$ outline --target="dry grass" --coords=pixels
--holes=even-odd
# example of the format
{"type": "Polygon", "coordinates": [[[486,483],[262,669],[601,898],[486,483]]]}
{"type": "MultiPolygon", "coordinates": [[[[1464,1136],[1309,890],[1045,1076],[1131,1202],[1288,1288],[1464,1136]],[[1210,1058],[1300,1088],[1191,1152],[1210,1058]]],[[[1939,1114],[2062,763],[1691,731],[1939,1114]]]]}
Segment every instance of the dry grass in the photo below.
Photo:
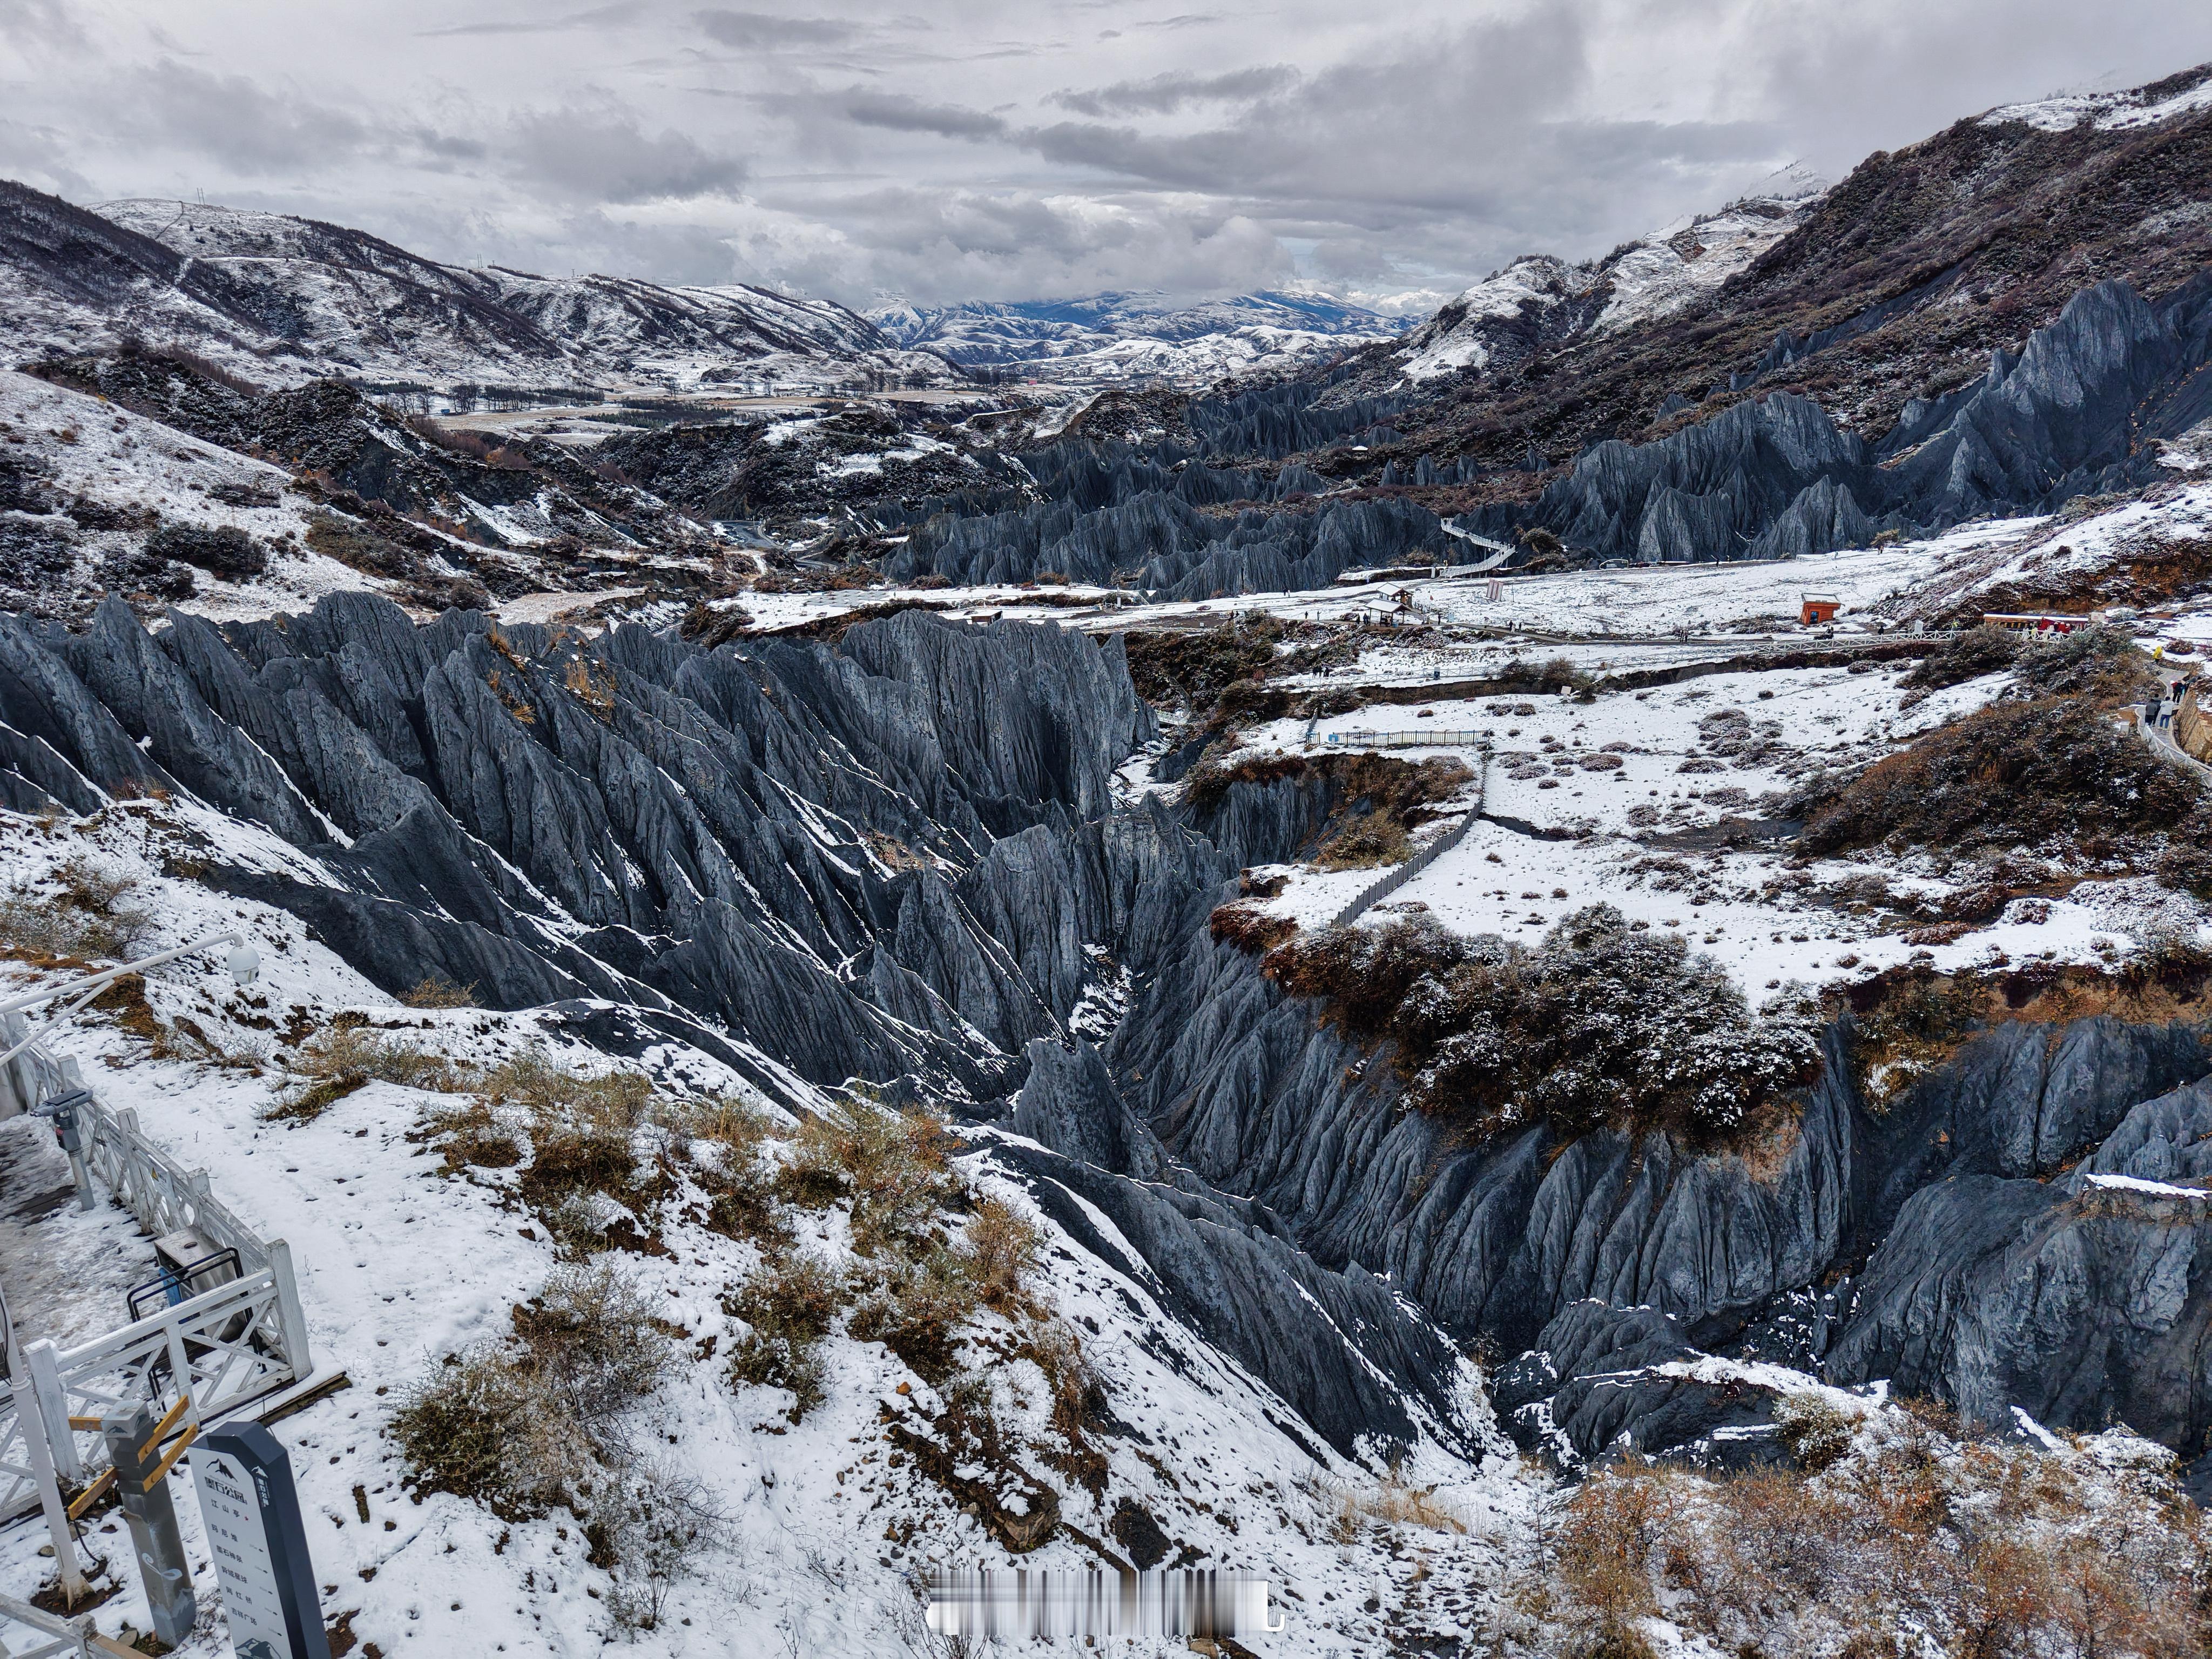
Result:
{"type": "Polygon", "coordinates": [[[496,1104],[517,1106],[539,1121],[580,1122],[592,1127],[629,1133],[642,1124],[653,1101],[653,1082],[645,1074],[621,1068],[592,1075],[562,1065],[540,1048],[524,1049],[472,1079],[471,1085],[496,1104]]]}
{"type": "Polygon", "coordinates": [[[1340,1543],[1354,1542],[1369,1525],[1406,1526],[1462,1535],[1469,1530],[1464,1516],[1435,1496],[1434,1487],[1416,1487],[1405,1480],[1401,1471],[1394,1468],[1384,1478],[1370,1483],[1321,1475],[1310,1477],[1308,1490],[1329,1512],[1331,1528],[1340,1543]]]}
{"type": "Polygon", "coordinates": [[[441,974],[434,973],[422,980],[399,1000],[406,1006],[419,1009],[450,1009],[478,1006],[473,985],[463,988],[441,974]]]}
{"type": "Polygon", "coordinates": [[[448,1056],[425,1047],[418,1039],[380,1032],[362,1024],[343,1024],[311,1037],[295,1048],[269,1117],[294,1121],[310,1121],[332,1103],[373,1081],[384,1081],[407,1087],[451,1092],[465,1085],[466,1075],[448,1056]]]}
{"type": "Polygon", "coordinates": [[[1352,819],[1322,844],[1313,860],[1322,870],[1338,871],[1378,867],[1402,863],[1411,854],[1411,843],[1404,825],[1395,812],[1386,806],[1352,819]]]}
{"type": "Polygon", "coordinates": [[[2055,1453],[1963,1441],[1946,1413],[1918,1405],[1869,1416],[1856,1430],[1826,1402],[1791,1396],[1784,1437],[1821,1471],[1766,1470],[1711,1480],[1680,1470],[1628,1465],[1585,1480],[1559,1512],[1544,1606],[1557,1651],[1595,1651],[1634,1645],[1634,1621],[1667,1607],[1668,1616],[1724,1651],[1803,1656],[1892,1652],[1896,1631],[1925,1631],[1930,1649],[1960,1656],[2179,1655],[2203,1652],[2204,1593],[2212,1581],[2201,1517],[2178,1493],[2170,1457],[2078,1447],[2055,1453]]]}
{"type": "Polygon", "coordinates": [[[795,1425],[824,1397],[826,1374],[817,1352],[819,1343],[830,1332],[844,1300],[844,1288],[834,1270],[815,1256],[794,1254],[763,1264],[724,1304],[725,1310],[751,1328],[733,1348],[729,1370],[732,1382],[785,1389],[793,1396],[788,1419],[795,1425]]]}
{"type": "Polygon", "coordinates": [[[963,1197],[964,1188],[948,1164],[954,1141],[940,1121],[890,1111],[862,1101],[850,1101],[805,1122],[795,1136],[793,1154],[779,1176],[779,1186],[789,1200],[806,1208],[821,1208],[839,1199],[849,1199],[854,1248],[862,1255],[915,1243],[939,1210],[963,1197]]]}
{"type": "Polygon", "coordinates": [[[155,929],[152,911],[131,900],[143,885],[136,877],[98,866],[81,855],[65,861],[51,876],[52,892],[19,885],[0,896],[0,952],[31,960],[59,962],[128,959],[153,938],[155,929]]]}
{"type": "Polygon", "coordinates": [[[556,1271],[537,1297],[513,1310],[510,1337],[445,1359],[408,1398],[392,1419],[392,1431],[410,1467],[410,1482],[418,1492],[441,1491],[481,1501],[506,1519],[533,1516],[560,1505],[584,1514],[587,1495],[604,1470],[631,1460],[625,1419],[667,1377],[675,1355],[650,1303],[636,1287],[605,1265],[556,1271]]]}
{"type": "Polygon", "coordinates": [[[979,1203],[966,1228],[969,1273],[982,1304],[1003,1314],[1015,1310],[1020,1304],[1025,1285],[1039,1260],[1040,1239],[1036,1227],[1000,1200],[988,1197],[979,1203]]]}

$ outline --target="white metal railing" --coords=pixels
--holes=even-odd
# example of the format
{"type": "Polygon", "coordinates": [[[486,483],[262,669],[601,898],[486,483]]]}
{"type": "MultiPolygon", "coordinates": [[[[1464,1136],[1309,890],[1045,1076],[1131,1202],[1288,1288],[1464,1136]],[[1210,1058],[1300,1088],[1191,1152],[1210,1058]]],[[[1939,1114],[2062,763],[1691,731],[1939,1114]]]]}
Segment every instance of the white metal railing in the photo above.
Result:
{"type": "Polygon", "coordinates": [[[9,1596],[0,1595],[0,1659],[88,1659],[125,1650],[107,1645],[98,1638],[94,1619],[89,1613],[66,1620],[9,1596]],[[18,1646],[20,1630],[29,1630],[32,1646],[18,1646]]]}
{"type": "Polygon", "coordinates": [[[1482,741],[1481,732],[1471,728],[1381,731],[1367,727],[1326,734],[1325,742],[1333,746],[1370,748],[1477,747],[1482,741]]]}
{"type": "MultiPolygon", "coordinates": [[[[215,1422],[250,1401],[311,1376],[313,1364],[288,1244],[263,1239],[212,1194],[205,1172],[183,1168],[139,1130],[135,1112],[112,1110],[88,1093],[74,1107],[83,1166],[155,1237],[188,1229],[217,1249],[236,1252],[240,1276],[67,1351],[43,1340],[20,1347],[21,1364],[0,1389],[0,1522],[40,1505],[44,1494],[32,1432],[51,1450],[52,1478],[81,1483],[108,1462],[104,1441],[94,1434],[82,1442],[70,1419],[88,1422],[112,1411],[150,1403],[159,1415],[164,1402],[187,1395],[190,1422],[215,1422]]],[[[49,1092],[82,1087],[74,1063],[46,1057],[39,1079],[49,1092]]],[[[34,1045],[12,1063],[44,1055],[34,1045]]]]}
{"type": "Polygon", "coordinates": [[[29,1388],[34,1390],[59,1478],[82,1484],[109,1462],[105,1440],[96,1430],[76,1430],[74,1425],[147,1404],[159,1415],[180,1395],[190,1400],[183,1421],[197,1424],[220,1417],[306,1376],[305,1343],[286,1246],[279,1241],[268,1247],[276,1265],[253,1272],[70,1350],[58,1350],[49,1341],[33,1342],[22,1349],[29,1388]]]}
{"type": "Polygon", "coordinates": [[[139,1131],[135,1111],[112,1111],[92,1098],[77,1106],[76,1115],[88,1169],[156,1238],[187,1227],[217,1247],[237,1249],[244,1271],[269,1266],[268,1249],[250,1229],[213,1195],[204,1171],[185,1170],[139,1131]]]}

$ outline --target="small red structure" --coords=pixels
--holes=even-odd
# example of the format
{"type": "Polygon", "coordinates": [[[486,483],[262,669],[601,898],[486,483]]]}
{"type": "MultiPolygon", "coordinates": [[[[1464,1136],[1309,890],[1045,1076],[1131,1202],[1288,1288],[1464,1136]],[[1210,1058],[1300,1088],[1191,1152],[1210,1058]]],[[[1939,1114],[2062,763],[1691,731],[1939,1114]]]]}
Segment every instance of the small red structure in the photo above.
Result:
{"type": "Polygon", "coordinates": [[[1841,608],[1841,601],[1834,596],[1802,595],[1801,611],[1801,625],[1809,627],[1832,623],[1841,608]]]}

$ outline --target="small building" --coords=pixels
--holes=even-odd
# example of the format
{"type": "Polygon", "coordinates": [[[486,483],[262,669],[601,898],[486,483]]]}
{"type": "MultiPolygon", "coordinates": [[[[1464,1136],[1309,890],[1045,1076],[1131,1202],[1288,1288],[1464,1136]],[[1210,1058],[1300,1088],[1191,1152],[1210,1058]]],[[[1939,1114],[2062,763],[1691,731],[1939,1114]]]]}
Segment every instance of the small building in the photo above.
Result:
{"type": "Polygon", "coordinates": [[[1811,627],[1832,623],[1842,607],[1840,599],[1832,595],[1805,594],[1802,596],[1800,626],[1811,627]]]}
{"type": "Polygon", "coordinates": [[[2009,631],[2041,635],[2069,634],[2077,628],[2087,625],[2088,619],[2081,617],[2031,613],[1984,613],[1982,618],[1984,625],[2001,628],[2009,631]]]}

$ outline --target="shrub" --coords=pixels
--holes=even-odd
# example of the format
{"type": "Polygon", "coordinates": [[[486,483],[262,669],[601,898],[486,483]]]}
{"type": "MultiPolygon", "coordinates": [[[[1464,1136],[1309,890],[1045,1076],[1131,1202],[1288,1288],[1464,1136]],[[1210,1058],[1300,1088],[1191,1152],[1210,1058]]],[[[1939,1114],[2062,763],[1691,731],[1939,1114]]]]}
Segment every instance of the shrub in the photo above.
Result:
{"type": "Polygon", "coordinates": [[[464,1075],[447,1055],[424,1047],[419,1041],[374,1030],[362,1024],[338,1024],[307,1040],[295,1048],[284,1080],[278,1087],[278,1103],[268,1115],[289,1121],[309,1121],[332,1103],[375,1079],[416,1089],[452,1091],[462,1086],[464,1075]]]}
{"type": "Polygon", "coordinates": [[[516,1139],[507,1132],[487,1103],[471,1098],[462,1103],[435,1109],[426,1115],[418,1139],[442,1140],[439,1149],[448,1174],[466,1166],[486,1168],[509,1168],[521,1161],[521,1149],[516,1139]]]}
{"type": "Polygon", "coordinates": [[[456,984],[441,974],[434,973],[422,980],[399,1000],[406,1006],[419,1009],[446,1009],[477,1006],[472,986],[465,988],[456,984]]]}
{"type": "Polygon", "coordinates": [[[418,1492],[444,1492],[483,1504],[505,1519],[522,1518],[567,1502],[593,1471],[580,1438],[568,1432],[549,1392],[516,1357],[494,1346],[449,1357],[403,1403],[392,1419],[392,1431],[410,1467],[410,1482],[418,1492]]]}
{"type": "Polygon", "coordinates": [[[217,576],[234,580],[263,573],[268,568],[266,550],[245,531],[231,525],[210,528],[174,522],[163,525],[147,538],[143,549],[149,557],[171,560],[203,568],[217,576]]]}
{"type": "Polygon", "coordinates": [[[1403,824],[1391,810],[1384,808],[1354,818],[1324,842],[1316,854],[1315,862],[1321,869],[1334,871],[1369,868],[1401,863],[1411,854],[1410,842],[1403,824]]]}
{"type": "Polygon", "coordinates": [[[802,1125],[795,1139],[794,1153],[779,1179],[784,1191],[805,1208],[850,1194],[854,1248],[863,1255],[914,1239],[938,1209],[960,1197],[963,1188],[948,1164],[953,1141],[940,1122],[932,1118],[899,1114],[861,1101],[848,1101],[802,1125]]]}
{"type": "Polygon", "coordinates": [[[1942,689],[2011,667],[2021,653],[2023,643],[2017,635],[2002,628],[1984,624],[1954,634],[1918,660],[1899,682],[1905,687],[1921,690],[1942,689]]]}
{"type": "Polygon", "coordinates": [[[1425,918],[1395,922],[1380,930],[1342,929],[1280,946],[1266,958],[1262,970],[1290,993],[1324,996],[1352,1033],[1395,1039],[1410,1105],[1465,1122],[1476,1135],[1498,1134],[1545,1119],[1569,1135],[1604,1125],[1633,1130],[1663,1127],[1693,1142],[1725,1139],[1751,1130],[1761,1106],[1817,1076],[1819,1010],[1798,994],[1755,1017],[1724,968],[1676,937],[1633,930],[1617,909],[1599,904],[1561,920],[1534,951],[1491,937],[1461,940],[1425,918]]]}
{"type": "Polygon", "coordinates": [[[1849,1455],[1857,1421],[1838,1407],[1825,1395],[1807,1391],[1783,1395],[1772,1410],[1776,1437],[1789,1449],[1801,1468],[1811,1472],[1819,1472],[1849,1455]]]}
{"type": "Polygon", "coordinates": [[[1036,1228],[1007,1204],[995,1198],[986,1198],[979,1203],[965,1230],[973,1279],[982,1301],[998,1311],[1007,1312],[1021,1300],[1027,1279],[1037,1265],[1040,1240],[1036,1228]]]}
{"type": "Polygon", "coordinates": [[[916,1260],[895,1256],[885,1265],[874,1285],[855,1306],[848,1328],[856,1340],[882,1342],[918,1375],[933,1384],[942,1383],[953,1373],[959,1346],[958,1328],[974,1316],[980,1300],[973,1260],[943,1248],[930,1248],[916,1260]]]}
{"type": "Polygon", "coordinates": [[[443,1491],[480,1502],[506,1518],[526,1518],[559,1504],[576,1508],[608,1459],[623,1460],[628,1449],[622,1430],[627,1412],[665,1380],[673,1351],[635,1287],[604,1268],[556,1273],[538,1296],[514,1310],[511,1338],[449,1357],[404,1400],[391,1426],[410,1468],[410,1482],[418,1492],[443,1491]]]}
{"type": "Polygon", "coordinates": [[[601,1449],[614,1443],[623,1413],[658,1388],[673,1364],[674,1352],[651,1303],[637,1286],[607,1264],[557,1270],[538,1295],[511,1310],[514,1339],[528,1366],[551,1392],[561,1409],[601,1449]]]}
{"type": "Polygon", "coordinates": [[[593,1075],[562,1066],[539,1047],[522,1050],[483,1074],[477,1085],[494,1102],[516,1103],[538,1118],[577,1118],[592,1126],[629,1132],[642,1122],[654,1097],[650,1079],[641,1073],[620,1068],[593,1075]]]}
{"type": "Polygon", "coordinates": [[[1863,772],[1813,810],[1800,836],[1805,851],[1825,855],[1898,837],[1905,842],[1965,852],[1984,847],[2012,848],[2061,839],[2093,852],[2126,835],[2166,829],[2187,817],[2199,793],[2198,787],[2085,697],[2000,702],[1922,738],[1863,772]]]}
{"type": "Polygon", "coordinates": [[[698,1481],[672,1468],[645,1466],[629,1471],[595,1504],[592,1518],[585,1528],[593,1565],[613,1570],[606,1604],[616,1631],[629,1633],[659,1628],[674,1583],[726,1534],[727,1522],[698,1481]]]}
{"type": "Polygon", "coordinates": [[[825,1373],[816,1348],[833,1326],[842,1299],[842,1287],[832,1269],[813,1256],[795,1255],[763,1264],[724,1304],[725,1310],[752,1328],[734,1346],[729,1369],[732,1382],[782,1388],[793,1395],[789,1419],[794,1425],[824,1398],[825,1373]]]}
{"type": "Polygon", "coordinates": [[[543,1125],[532,1133],[532,1157],[516,1188],[525,1201],[549,1216],[585,1194],[599,1194],[622,1203],[629,1200],[637,1163],[629,1133],[605,1125],[587,1124],[565,1129],[543,1125]]]}
{"type": "Polygon", "coordinates": [[[0,898],[0,949],[36,959],[128,959],[153,937],[155,928],[152,911],[128,900],[143,884],[133,875],[98,866],[80,855],[59,866],[52,878],[58,890],[48,896],[19,885],[0,898]]]}
{"type": "Polygon", "coordinates": [[[2087,696],[2106,708],[2144,698],[2157,688],[2158,678],[2149,659],[2136,645],[2132,635],[2123,628],[2100,624],[2027,642],[2021,652],[2016,668],[2020,684],[2041,696],[2087,696]]]}
{"type": "Polygon", "coordinates": [[[1249,953],[1264,954],[1299,932],[1299,924],[1293,918],[1268,913],[1262,906],[1246,902],[1234,902],[1217,907],[1209,915],[1209,933],[1216,941],[1231,944],[1249,953]]]}

